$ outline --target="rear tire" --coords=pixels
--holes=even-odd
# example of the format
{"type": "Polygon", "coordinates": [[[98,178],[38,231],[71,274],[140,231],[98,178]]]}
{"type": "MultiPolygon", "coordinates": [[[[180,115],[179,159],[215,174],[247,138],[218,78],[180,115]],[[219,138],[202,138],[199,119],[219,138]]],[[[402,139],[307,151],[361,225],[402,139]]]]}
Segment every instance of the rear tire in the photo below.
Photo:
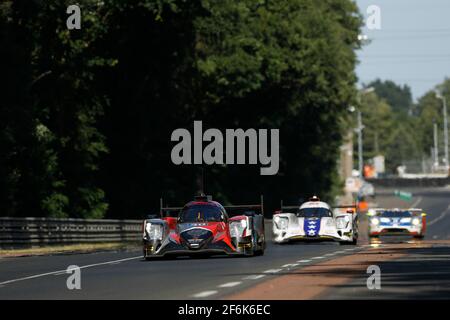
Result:
{"type": "Polygon", "coordinates": [[[261,238],[261,242],[259,246],[260,247],[255,253],[255,255],[260,256],[264,255],[265,250],[266,246],[265,238],[264,234],[261,238]]]}
{"type": "Polygon", "coordinates": [[[255,250],[253,255],[256,256],[260,256],[264,255],[264,248],[262,244],[261,247],[261,248],[257,250],[255,250]]]}

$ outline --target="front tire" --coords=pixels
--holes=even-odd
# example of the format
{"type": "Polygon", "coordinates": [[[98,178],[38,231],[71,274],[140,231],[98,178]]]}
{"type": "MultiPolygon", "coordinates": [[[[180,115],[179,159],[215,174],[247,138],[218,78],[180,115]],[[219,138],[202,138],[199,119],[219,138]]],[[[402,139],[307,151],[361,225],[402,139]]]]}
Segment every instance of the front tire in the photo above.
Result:
{"type": "Polygon", "coordinates": [[[342,245],[357,245],[357,240],[358,242],[357,238],[355,238],[351,241],[343,241],[339,242],[341,246],[342,245]]]}

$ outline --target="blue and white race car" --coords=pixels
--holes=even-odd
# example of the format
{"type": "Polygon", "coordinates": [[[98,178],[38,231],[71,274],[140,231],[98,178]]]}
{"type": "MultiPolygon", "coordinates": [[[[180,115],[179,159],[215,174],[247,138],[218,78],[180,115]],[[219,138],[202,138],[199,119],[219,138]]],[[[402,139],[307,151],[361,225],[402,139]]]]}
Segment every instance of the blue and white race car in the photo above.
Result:
{"type": "Polygon", "coordinates": [[[379,208],[375,209],[369,209],[368,215],[369,217],[369,237],[377,237],[381,235],[407,235],[412,236],[415,238],[422,238],[425,236],[426,226],[426,215],[422,209],[384,209],[379,208]]]}
{"type": "Polygon", "coordinates": [[[358,237],[358,220],[354,210],[356,206],[341,206],[332,208],[325,202],[320,201],[318,197],[314,196],[308,201],[304,203],[299,207],[281,207],[281,211],[276,212],[273,217],[273,241],[276,243],[285,243],[294,240],[306,241],[315,240],[320,240],[337,241],[343,244],[356,244],[358,237]],[[349,209],[344,212],[340,209],[349,209]]]}

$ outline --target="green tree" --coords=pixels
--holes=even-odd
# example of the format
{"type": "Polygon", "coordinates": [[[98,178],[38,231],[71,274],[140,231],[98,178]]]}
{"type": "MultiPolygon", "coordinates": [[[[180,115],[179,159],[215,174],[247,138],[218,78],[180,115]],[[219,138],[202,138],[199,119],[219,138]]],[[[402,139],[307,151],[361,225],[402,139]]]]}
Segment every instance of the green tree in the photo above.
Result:
{"type": "Polygon", "coordinates": [[[280,128],[281,154],[280,175],[272,177],[261,177],[257,166],[216,166],[205,168],[207,190],[226,202],[251,201],[264,192],[275,207],[281,197],[288,200],[316,193],[331,200],[337,183],[336,162],[343,134],[348,129],[342,120],[355,96],[355,49],[360,48],[357,38],[362,21],[355,3],[349,0],[233,1],[204,0],[200,1],[169,0],[107,1],[82,0],[78,2],[82,10],[82,30],[66,30],[66,1],[16,0],[1,5],[1,54],[7,64],[3,70],[11,79],[5,104],[1,104],[2,126],[1,140],[2,163],[2,204],[9,215],[36,215],[82,217],[137,217],[157,209],[160,195],[177,205],[191,197],[197,186],[199,167],[175,166],[170,162],[170,136],[173,130],[181,127],[190,128],[194,120],[203,120],[204,127],[229,128],[280,128]]]}
{"type": "Polygon", "coordinates": [[[382,81],[378,79],[366,85],[369,87],[374,87],[375,91],[378,96],[386,101],[392,108],[394,112],[399,113],[404,113],[406,114],[412,111],[413,104],[411,90],[409,86],[405,85],[401,86],[390,80],[382,81]]]}

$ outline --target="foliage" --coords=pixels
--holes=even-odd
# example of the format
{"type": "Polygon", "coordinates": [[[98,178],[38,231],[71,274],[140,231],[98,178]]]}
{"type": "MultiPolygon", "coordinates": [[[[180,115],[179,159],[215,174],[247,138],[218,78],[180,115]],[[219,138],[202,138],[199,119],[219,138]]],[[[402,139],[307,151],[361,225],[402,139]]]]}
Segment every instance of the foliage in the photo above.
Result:
{"type": "Polygon", "coordinates": [[[177,206],[190,198],[198,187],[198,167],[173,165],[170,160],[170,133],[178,127],[191,128],[194,120],[203,120],[204,127],[229,128],[280,128],[280,174],[272,177],[260,177],[257,166],[221,166],[205,167],[206,190],[226,202],[256,201],[263,192],[273,208],[282,197],[287,201],[317,193],[330,200],[337,182],[336,161],[343,134],[347,131],[342,120],[355,96],[355,53],[361,20],[355,2],[348,0],[293,0],[289,1],[249,0],[210,0],[194,1],[178,0],[106,1],[82,0],[77,2],[82,9],[82,30],[66,30],[66,1],[15,0],[2,3],[0,10],[0,53],[3,75],[9,79],[0,109],[1,121],[0,149],[1,153],[0,199],[2,214],[82,217],[86,218],[117,217],[137,217],[157,209],[160,195],[177,206]]]}

